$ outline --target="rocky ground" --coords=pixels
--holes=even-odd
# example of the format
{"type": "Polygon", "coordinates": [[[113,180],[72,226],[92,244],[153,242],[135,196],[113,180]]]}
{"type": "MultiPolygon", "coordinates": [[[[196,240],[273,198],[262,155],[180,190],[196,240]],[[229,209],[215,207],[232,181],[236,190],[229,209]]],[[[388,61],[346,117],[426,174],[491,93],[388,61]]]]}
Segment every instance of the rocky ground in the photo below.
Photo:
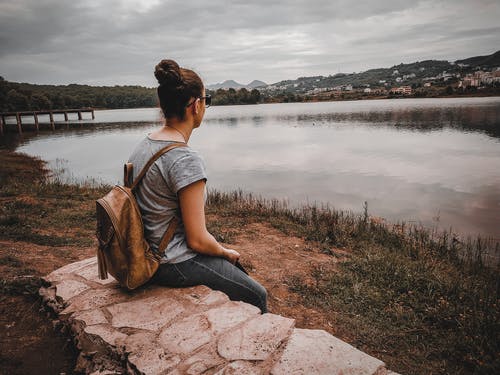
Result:
{"type": "MultiPolygon", "coordinates": [[[[270,312],[296,319],[296,328],[322,328],[336,335],[334,314],[302,306],[300,295],[290,291],[287,285],[291,277],[299,276],[307,281],[313,266],[330,265],[338,260],[322,253],[300,238],[288,236],[271,227],[267,224],[250,224],[231,241],[231,246],[242,253],[242,263],[253,277],[264,285],[269,292],[269,308],[270,312]]],[[[0,296],[2,304],[0,319],[0,367],[10,374],[15,374],[71,372],[75,359],[75,352],[67,336],[55,330],[46,314],[40,311],[40,304],[27,288],[26,294],[20,294],[14,293],[4,293],[0,296]],[[46,371],[40,372],[44,367],[46,371]]],[[[61,247],[45,246],[26,242],[1,240],[0,245],[1,260],[0,273],[3,278],[11,280],[19,279],[20,288],[25,288],[26,282],[34,288],[38,285],[34,279],[33,285],[29,283],[27,276],[43,276],[68,263],[96,255],[94,246],[65,246],[61,247]]],[[[213,215],[209,220],[217,220],[213,215]]]]}

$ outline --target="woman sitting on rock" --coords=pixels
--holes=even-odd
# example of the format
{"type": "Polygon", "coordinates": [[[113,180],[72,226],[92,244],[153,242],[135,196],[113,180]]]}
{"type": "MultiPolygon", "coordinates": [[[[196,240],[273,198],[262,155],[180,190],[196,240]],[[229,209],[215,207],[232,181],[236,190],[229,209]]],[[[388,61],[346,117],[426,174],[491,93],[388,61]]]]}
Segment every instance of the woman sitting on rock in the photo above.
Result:
{"type": "MultiPolygon", "coordinates": [[[[170,221],[175,218],[179,221],[174,235],[163,254],[160,267],[152,279],[154,283],[172,287],[185,287],[203,284],[211,288],[226,293],[231,300],[244,301],[259,307],[264,314],[267,310],[267,292],[263,287],[235,265],[241,255],[237,251],[223,247],[207,230],[205,220],[206,181],[207,177],[203,161],[199,154],[189,147],[178,147],[162,155],[149,170],[134,192],[142,214],[146,237],[153,251],[157,251],[161,240],[170,221]]],[[[155,67],[155,76],[160,84],[157,90],[161,109],[164,115],[164,123],[160,128],[146,136],[133,152],[129,160],[134,166],[134,171],[140,171],[153,154],[167,145],[182,142],[187,144],[194,129],[200,127],[206,108],[210,105],[211,99],[205,92],[204,86],[199,76],[191,70],[182,68],[173,60],[163,60],[155,67]]]]}

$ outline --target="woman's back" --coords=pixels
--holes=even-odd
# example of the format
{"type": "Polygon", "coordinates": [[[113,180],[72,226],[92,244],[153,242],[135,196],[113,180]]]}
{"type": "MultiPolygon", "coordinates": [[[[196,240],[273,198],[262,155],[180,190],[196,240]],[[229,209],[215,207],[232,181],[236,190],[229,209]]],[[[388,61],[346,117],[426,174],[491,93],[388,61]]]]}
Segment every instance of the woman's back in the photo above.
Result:
{"type": "MultiPolygon", "coordinates": [[[[172,219],[177,218],[179,222],[173,238],[166,248],[162,261],[152,281],[158,284],[173,287],[184,287],[203,284],[213,289],[223,291],[233,300],[244,301],[259,307],[263,313],[267,311],[267,293],[265,289],[242,270],[235,266],[240,256],[238,251],[223,246],[207,231],[205,217],[206,185],[207,178],[203,161],[197,153],[188,147],[181,147],[172,150],[161,156],[152,166],[135,192],[144,223],[146,237],[155,251],[162,242],[162,237],[172,219]]],[[[130,157],[130,162],[134,164],[134,174],[138,174],[141,169],[154,154],[162,148],[175,141],[187,144],[193,131],[201,125],[205,110],[211,104],[211,96],[206,94],[203,84],[199,76],[191,70],[179,67],[175,61],[163,60],[155,67],[155,74],[159,84],[157,91],[161,109],[164,116],[164,125],[149,135],[139,144],[130,157]]]]}
{"type": "MultiPolygon", "coordinates": [[[[141,211],[145,232],[145,236],[154,251],[156,251],[168,225],[174,216],[178,218],[178,227],[163,256],[162,262],[177,263],[193,257],[197,254],[187,246],[182,218],[177,194],[180,189],[196,181],[207,179],[204,163],[199,154],[189,147],[178,147],[161,156],[150,168],[134,192],[136,198],[141,211]]],[[[134,179],[150,158],[160,149],[177,142],[152,139],[148,136],[142,140],[130,156],[129,161],[134,167],[134,179]]]]}

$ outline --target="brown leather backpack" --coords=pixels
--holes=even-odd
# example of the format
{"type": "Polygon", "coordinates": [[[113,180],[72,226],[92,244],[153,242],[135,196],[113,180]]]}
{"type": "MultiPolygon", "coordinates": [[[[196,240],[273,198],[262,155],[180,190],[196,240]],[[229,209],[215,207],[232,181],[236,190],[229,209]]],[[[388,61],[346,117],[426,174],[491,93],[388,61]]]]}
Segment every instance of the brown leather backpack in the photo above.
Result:
{"type": "Polygon", "coordinates": [[[152,251],[144,236],[144,228],[139,207],[132,192],[137,186],[153,163],[163,154],[177,147],[185,147],[186,143],[175,143],[165,147],[152,156],[132,183],[133,169],[131,162],[124,165],[124,186],[116,185],[103,197],[96,201],[97,230],[96,235],[98,242],[98,247],[97,251],[99,279],[107,279],[108,272],[125,288],[132,290],[146,283],[158,269],[161,255],[172,238],[177,225],[177,217],[171,220],[159,244],[158,253],[152,251]]]}

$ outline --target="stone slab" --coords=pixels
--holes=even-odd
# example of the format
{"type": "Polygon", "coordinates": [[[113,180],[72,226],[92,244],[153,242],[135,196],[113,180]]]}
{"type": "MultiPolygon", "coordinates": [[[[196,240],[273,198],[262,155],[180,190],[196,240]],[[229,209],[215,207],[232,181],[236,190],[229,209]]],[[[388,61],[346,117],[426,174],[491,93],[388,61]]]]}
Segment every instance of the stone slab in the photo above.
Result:
{"type": "Polygon", "coordinates": [[[141,352],[135,352],[128,357],[128,361],[140,374],[161,374],[173,369],[177,366],[181,359],[177,356],[168,356],[162,348],[154,348],[149,350],[141,352]]]}
{"type": "Polygon", "coordinates": [[[88,265],[94,264],[97,269],[97,257],[93,257],[87,259],[69,264],[62,267],[54,271],[45,277],[44,278],[46,281],[54,283],[59,281],[65,278],[70,274],[75,272],[80,269],[88,265]]]}
{"type": "Polygon", "coordinates": [[[323,330],[294,329],[292,333],[281,357],[271,371],[272,375],[306,374],[317,375],[321,374],[328,375],[346,375],[350,374],[363,375],[382,375],[386,374],[385,364],[381,361],[366,354],[360,351],[348,344],[336,338],[323,330]]]}
{"type": "Polygon", "coordinates": [[[117,345],[121,346],[121,350],[126,353],[127,360],[129,368],[133,368],[137,374],[137,372],[145,374],[158,374],[167,372],[175,368],[180,361],[179,356],[172,356],[165,352],[158,344],[155,339],[155,334],[142,332],[128,336],[125,340],[117,340],[117,345]]]}
{"type": "Polygon", "coordinates": [[[107,308],[112,317],[112,325],[115,327],[129,327],[154,331],[159,329],[175,319],[175,318],[185,311],[182,301],[172,298],[158,298],[153,296],[144,299],[118,303],[107,308]]]}
{"type": "Polygon", "coordinates": [[[140,332],[131,334],[115,342],[118,347],[121,353],[127,355],[131,353],[136,352],[147,350],[153,347],[158,347],[156,340],[156,334],[152,332],[140,332]]]}
{"type": "Polygon", "coordinates": [[[212,332],[207,318],[202,314],[196,314],[183,319],[163,329],[159,336],[158,341],[161,346],[167,351],[171,353],[182,354],[188,354],[194,351],[200,347],[208,343],[212,340],[212,332]]]}
{"type": "Polygon", "coordinates": [[[61,298],[65,301],[69,301],[72,298],[80,294],[86,290],[90,289],[90,286],[81,282],[75,280],[68,279],[62,280],[56,285],[56,295],[61,298]]]}
{"type": "Polygon", "coordinates": [[[215,345],[207,345],[207,346],[191,355],[184,362],[179,365],[178,369],[183,373],[190,375],[202,374],[217,367],[225,364],[225,360],[219,356],[216,350],[215,345]]]}
{"type": "Polygon", "coordinates": [[[108,345],[116,346],[117,340],[121,340],[126,339],[127,335],[122,333],[117,330],[113,328],[108,324],[99,324],[90,326],[84,328],[84,332],[91,335],[97,336],[104,340],[108,345]]]}
{"type": "Polygon", "coordinates": [[[221,356],[229,360],[258,360],[262,361],[268,358],[271,353],[278,348],[282,341],[288,337],[295,323],[293,319],[286,318],[278,315],[270,314],[265,314],[248,321],[241,326],[221,336],[218,342],[218,351],[221,356]]]}
{"type": "Polygon", "coordinates": [[[76,312],[73,316],[74,319],[82,322],[85,323],[85,326],[89,326],[97,324],[105,324],[109,323],[109,322],[106,316],[102,311],[101,309],[97,308],[98,309],[89,310],[81,312],[76,312]]]}
{"type": "Polygon", "coordinates": [[[169,354],[160,346],[156,340],[156,334],[152,332],[144,332],[146,331],[133,334],[124,338],[117,339],[115,342],[120,353],[127,358],[127,367],[133,369],[133,373],[156,374],[166,373],[175,368],[182,359],[178,356],[169,354]]]}
{"type": "Polygon", "coordinates": [[[119,284],[109,273],[107,279],[102,280],[99,278],[98,271],[97,262],[94,264],[92,263],[88,265],[84,266],[73,272],[74,274],[84,278],[85,279],[94,282],[96,282],[102,285],[115,284],[119,284]]]}
{"type": "Polygon", "coordinates": [[[245,361],[235,361],[230,363],[222,369],[215,373],[214,375],[265,375],[264,371],[251,362],[245,361]]]}
{"type": "Polygon", "coordinates": [[[204,294],[205,295],[200,295],[196,293],[192,294],[187,294],[186,296],[193,304],[197,305],[206,306],[210,306],[222,304],[230,300],[227,295],[219,291],[214,291],[204,286],[202,287],[208,289],[208,293],[204,294]]]}
{"type": "Polygon", "coordinates": [[[73,298],[67,309],[63,310],[62,314],[67,314],[79,311],[89,310],[121,302],[130,298],[125,292],[117,287],[116,288],[112,288],[89,290],[73,298]]]}
{"type": "Polygon", "coordinates": [[[211,326],[211,329],[216,336],[227,330],[249,319],[260,315],[260,309],[252,305],[241,302],[230,301],[216,308],[211,309],[205,312],[205,314],[211,326]]]}
{"type": "Polygon", "coordinates": [[[60,268],[46,277],[54,285],[39,289],[46,304],[61,315],[61,320],[73,331],[78,348],[82,351],[79,357],[81,364],[78,368],[86,373],[104,374],[108,370],[114,373],[147,374],[240,374],[244,375],[267,374],[324,374],[361,375],[365,374],[386,375],[387,371],[382,362],[360,351],[323,331],[294,329],[295,320],[272,314],[261,315],[257,307],[241,302],[230,301],[225,294],[203,286],[187,288],[168,288],[155,285],[146,285],[131,292],[121,289],[114,280],[101,282],[97,278],[97,261],[94,257],[60,268]]]}

